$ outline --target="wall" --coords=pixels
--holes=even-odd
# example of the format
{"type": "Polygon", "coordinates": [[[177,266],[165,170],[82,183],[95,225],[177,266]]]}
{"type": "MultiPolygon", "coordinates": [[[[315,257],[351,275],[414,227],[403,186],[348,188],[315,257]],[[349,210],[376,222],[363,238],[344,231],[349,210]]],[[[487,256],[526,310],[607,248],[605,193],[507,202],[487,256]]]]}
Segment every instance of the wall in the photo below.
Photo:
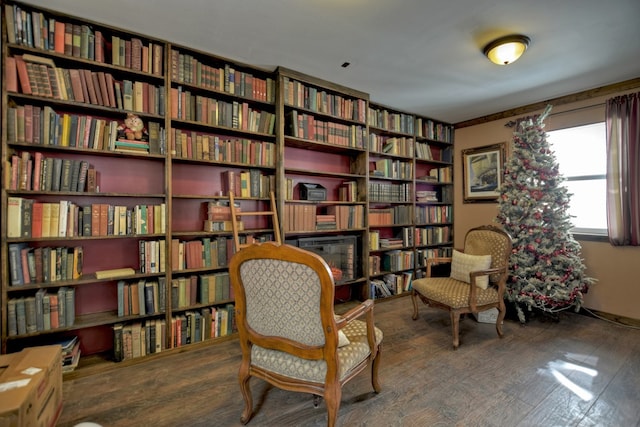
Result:
{"type": "MultiPolygon", "coordinates": [[[[598,280],[585,296],[584,306],[599,311],[640,320],[640,261],[640,247],[615,247],[606,242],[579,240],[582,246],[582,252],[588,275],[598,280]]],[[[508,121],[525,115],[516,116],[458,129],[455,134],[454,171],[455,188],[454,201],[454,223],[455,247],[462,248],[465,231],[475,226],[494,223],[497,212],[497,203],[463,203],[462,155],[461,151],[468,148],[484,146],[507,141],[507,157],[511,154],[512,129],[505,126],[508,121]]],[[[604,120],[606,99],[622,94],[622,92],[605,96],[595,97],[585,101],[581,101],[555,106],[545,122],[547,131],[555,130],[604,120]]],[[[541,113],[541,110],[529,114],[541,113]]],[[[625,93],[638,91],[636,89],[625,93]]]]}

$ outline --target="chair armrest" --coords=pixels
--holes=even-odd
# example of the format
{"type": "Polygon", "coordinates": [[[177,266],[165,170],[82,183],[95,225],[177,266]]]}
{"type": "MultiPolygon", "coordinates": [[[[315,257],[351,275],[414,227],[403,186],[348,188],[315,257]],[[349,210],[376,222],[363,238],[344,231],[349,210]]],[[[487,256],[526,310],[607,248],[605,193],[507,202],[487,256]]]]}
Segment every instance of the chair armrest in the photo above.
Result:
{"type": "Polygon", "coordinates": [[[482,276],[486,276],[494,274],[507,274],[507,270],[506,266],[501,268],[492,268],[483,270],[479,270],[470,272],[470,282],[469,303],[469,307],[472,312],[477,312],[477,291],[476,278],[482,276]]]}
{"type": "Polygon", "coordinates": [[[373,309],[374,303],[373,299],[368,299],[363,302],[357,306],[352,308],[345,313],[340,315],[336,315],[336,320],[337,329],[341,329],[343,327],[352,320],[362,316],[364,314],[373,309]]]}

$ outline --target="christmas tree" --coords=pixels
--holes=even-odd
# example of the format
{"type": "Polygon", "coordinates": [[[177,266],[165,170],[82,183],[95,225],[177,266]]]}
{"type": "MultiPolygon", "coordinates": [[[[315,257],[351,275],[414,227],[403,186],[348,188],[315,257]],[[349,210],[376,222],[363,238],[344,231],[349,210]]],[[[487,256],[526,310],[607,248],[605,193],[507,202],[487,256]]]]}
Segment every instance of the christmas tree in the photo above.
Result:
{"type": "Polygon", "coordinates": [[[505,167],[502,185],[500,189],[499,210],[497,220],[513,238],[513,252],[510,258],[510,274],[505,295],[506,300],[514,303],[521,323],[526,322],[525,309],[529,311],[538,310],[549,313],[553,313],[573,307],[578,311],[583,301],[583,295],[594,280],[585,275],[585,266],[581,258],[581,247],[571,234],[572,223],[568,211],[571,196],[563,184],[564,178],[560,173],[556,158],[547,141],[543,122],[552,107],[548,106],[542,115],[520,121],[514,133],[513,152],[505,167]]]}

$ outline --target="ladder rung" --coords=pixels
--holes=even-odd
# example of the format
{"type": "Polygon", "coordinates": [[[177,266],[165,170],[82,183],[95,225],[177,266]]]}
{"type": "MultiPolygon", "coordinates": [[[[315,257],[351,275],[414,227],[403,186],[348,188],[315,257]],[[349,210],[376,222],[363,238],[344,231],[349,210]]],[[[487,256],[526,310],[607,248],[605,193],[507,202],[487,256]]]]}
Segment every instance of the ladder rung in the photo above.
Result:
{"type": "Polygon", "coordinates": [[[258,211],[256,212],[239,212],[234,215],[239,216],[259,216],[270,215],[274,215],[274,212],[270,211],[258,211]]]}

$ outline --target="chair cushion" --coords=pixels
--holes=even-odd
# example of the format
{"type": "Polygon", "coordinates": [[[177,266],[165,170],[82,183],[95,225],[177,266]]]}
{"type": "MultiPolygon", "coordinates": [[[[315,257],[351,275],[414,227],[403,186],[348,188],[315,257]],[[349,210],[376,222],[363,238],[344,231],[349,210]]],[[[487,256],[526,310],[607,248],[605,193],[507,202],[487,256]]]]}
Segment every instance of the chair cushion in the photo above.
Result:
{"type": "MultiPolygon", "coordinates": [[[[417,279],[413,281],[413,289],[428,299],[442,303],[454,309],[461,308],[469,306],[469,299],[470,287],[465,283],[449,277],[438,277],[434,278],[427,278],[417,279]]],[[[477,304],[480,305],[496,303],[499,301],[498,292],[493,286],[486,289],[477,288],[477,304]]]]}
{"type": "MultiPolygon", "coordinates": [[[[281,351],[266,349],[253,344],[251,352],[251,364],[259,367],[288,377],[320,383],[324,383],[326,375],[326,363],[322,360],[306,360],[281,351]]],[[[357,365],[371,355],[366,335],[367,329],[365,321],[353,320],[341,329],[350,341],[349,345],[338,348],[339,368],[339,376],[341,380],[357,365]]],[[[380,344],[383,337],[382,331],[376,327],[375,332],[376,342],[380,344]]]]}
{"type": "MultiPolygon", "coordinates": [[[[457,280],[467,283],[471,283],[470,276],[470,272],[488,269],[491,264],[491,255],[471,255],[460,252],[454,249],[452,256],[451,270],[450,277],[457,280]]],[[[476,277],[476,286],[482,289],[487,289],[489,282],[488,276],[476,277]]]]}

